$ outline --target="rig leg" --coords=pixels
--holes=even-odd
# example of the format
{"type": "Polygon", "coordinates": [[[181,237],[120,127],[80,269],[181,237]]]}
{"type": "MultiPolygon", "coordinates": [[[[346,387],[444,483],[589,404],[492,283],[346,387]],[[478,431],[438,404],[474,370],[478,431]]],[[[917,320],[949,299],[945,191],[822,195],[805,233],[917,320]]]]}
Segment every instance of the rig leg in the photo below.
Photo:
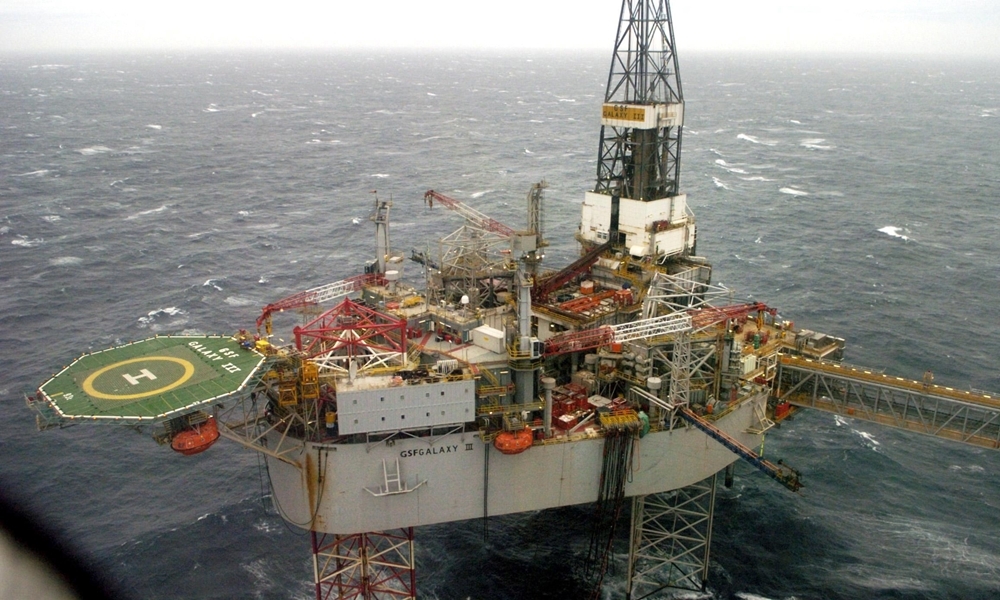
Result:
{"type": "Polygon", "coordinates": [[[632,507],[632,520],[626,597],[630,600],[638,600],[652,596],[664,588],[675,588],[703,592],[707,583],[717,474],[693,485],[666,493],[634,497],[632,507]]]}
{"type": "Polygon", "coordinates": [[[414,531],[412,527],[398,530],[345,535],[311,532],[316,600],[367,600],[386,598],[409,600],[415,599],[416,579],[414,556],[414,531]]]}

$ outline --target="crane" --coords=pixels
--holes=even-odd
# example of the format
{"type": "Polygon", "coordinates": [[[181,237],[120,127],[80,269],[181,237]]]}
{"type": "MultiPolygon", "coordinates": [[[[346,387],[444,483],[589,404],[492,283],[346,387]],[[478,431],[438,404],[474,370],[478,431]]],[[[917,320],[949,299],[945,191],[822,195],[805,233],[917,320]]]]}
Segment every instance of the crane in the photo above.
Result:
{"type": "Polygon", "coordinates": [[[457,200],[433,190],[428,190],[424,195],[425,202],[432,208],[435,201],[461,215],[474,226],[480,229],[494,233],[505,238],[511,237],[516,233],[513,229],[502,223],[457,200]]]}
{"type": "Polygon", "coordinates": [[[271,335],[271,315],[276,312],[316,305],[343,297],[359,290],[366,285],[381,285],[385,283],[384,275],[377,273],[354,276],[346,279],[302,291],[265,306],[256,322],[258,335],[263,324],[267,336],[271,335]]]}

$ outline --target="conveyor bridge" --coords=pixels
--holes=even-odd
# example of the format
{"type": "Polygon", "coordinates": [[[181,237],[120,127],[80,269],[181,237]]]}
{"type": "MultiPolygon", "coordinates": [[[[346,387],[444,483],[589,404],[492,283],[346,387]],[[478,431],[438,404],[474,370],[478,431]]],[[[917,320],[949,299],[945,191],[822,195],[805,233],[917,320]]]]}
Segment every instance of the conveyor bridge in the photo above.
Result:
{"type": "Polygon", "coordinates": [[[783,355],[780,362],[779,388],[776,393],[779,402],[788,402],[795,406],[812,408],[880,424],[992,449],[1000,448],[1000,396],[960,390],[934,384],[929,381],[916,381],[826,361],[783,355]]]}

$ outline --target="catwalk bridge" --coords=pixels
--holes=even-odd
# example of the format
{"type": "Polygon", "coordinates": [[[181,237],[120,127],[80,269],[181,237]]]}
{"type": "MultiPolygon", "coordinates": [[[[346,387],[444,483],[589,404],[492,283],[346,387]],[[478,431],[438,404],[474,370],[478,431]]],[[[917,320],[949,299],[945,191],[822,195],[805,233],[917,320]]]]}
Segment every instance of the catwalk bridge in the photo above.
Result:
{"type": "Polygon", "coordinates": [[[787,402],[795,406],[812,408],[977,446],[994,449],[1000,448],[1000,396],[973,391],[964,391],[933,384],[930,374],[922,381],[909,380],[858,367],[843,366],[835,363],[792,356],[781,356],[780,386],[776,393],[779,402],[787,402]]]}

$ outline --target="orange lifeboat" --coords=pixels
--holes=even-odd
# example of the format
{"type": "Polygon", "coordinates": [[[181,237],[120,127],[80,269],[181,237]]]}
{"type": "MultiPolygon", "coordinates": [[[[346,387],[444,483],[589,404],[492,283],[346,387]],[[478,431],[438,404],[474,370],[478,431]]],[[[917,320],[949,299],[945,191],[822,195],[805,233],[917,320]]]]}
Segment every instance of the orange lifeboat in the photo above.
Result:
{"type": "Polygon", "coordinates": [[[184,455],[193,455],[202,452],[206,450],[217,441],[220,436],[215,418],[209,417],[207,421],[196,425],[177,434],[173,439],[171,443],[172,449],[184,455]]]}
{"type": "Polygon", "coordinates": [[[519,431],[513,432],[506,431],[499,434],[494,441],[494,446],[503,453],[512,455],[520,453],[528,449],[533,444],[533,437],[532,430],[528,427],[519,431]]]}

